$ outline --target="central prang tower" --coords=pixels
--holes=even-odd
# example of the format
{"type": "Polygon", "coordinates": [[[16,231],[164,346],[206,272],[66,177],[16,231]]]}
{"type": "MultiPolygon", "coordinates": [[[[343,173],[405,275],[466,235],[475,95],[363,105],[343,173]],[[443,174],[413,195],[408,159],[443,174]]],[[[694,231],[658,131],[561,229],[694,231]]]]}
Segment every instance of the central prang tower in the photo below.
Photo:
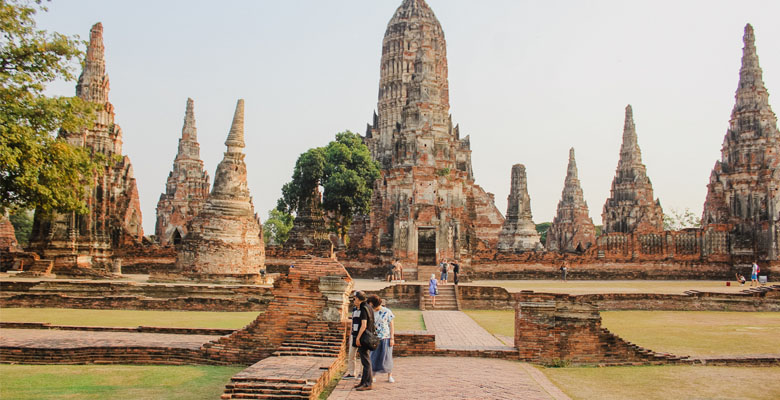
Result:
{"type": "Polygon", "coordinates": [[[365,142],[382,168],[382,176],[376,183],[371,215],[355,221],[350,237],[354,246],[370,251],[378,249],[383,258],[399,258],[410,263],[432,265],[442,258],[469,260],[471,252],[479,248],[495,247],[504,219],[494,204],[493,196],[475,184],[471,164],[470,141],[468,137],[461,139],[458,126],[453,127],[449,109],[449,94],[446,43],[440,23],[424,0],[404,0],[390,21],[383,40],[377,112],[367,129],[365,142]]]}

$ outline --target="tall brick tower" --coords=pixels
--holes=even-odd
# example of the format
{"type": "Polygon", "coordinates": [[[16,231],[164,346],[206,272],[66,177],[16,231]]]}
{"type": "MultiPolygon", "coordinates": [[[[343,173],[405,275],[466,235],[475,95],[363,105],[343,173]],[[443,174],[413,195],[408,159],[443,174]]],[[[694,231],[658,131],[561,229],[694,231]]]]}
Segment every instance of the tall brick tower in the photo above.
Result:
{"type": "Polygon", "coordinates": [[[611,233],[615,232],[630,233],[637,231],[663,231],[663,212],[658,199],[654,200],[652,184],[646,173],[646,168],[642,161],[636,130],[633,119],[632,106],[628,105],[625,110],[625,118],[622,144],[619,162],[616,171],[616,175],[612,183],[610,195],[604,206],[602,216],[604,233],[611,233]]]}
{"type": "Polygon", "coordinates": [[[495,246],[504,219],[494,204],[493,196],[475,184],[471,165],[470,142],[468,137],[461,139],[458,126],[454,127],[449,112],[449,93],[447,73],[446,43],[442,29],[431,8],[422,0],[404,0],[389,22],[383,40],[377,113],[367,130],[365,142],[382,168],[382,176],[376,183],[371,215],[355,220],[350,237],[353,246],[372,252],[378,250],[384,259],[398,257],[410,263],[430,265],[443,257],[467,260],[471,252],[479,247],[495,246]]]}
{"type": "Polygon", "coordinates": [[[753,258],[777,260],[780,248],[780,134],[777,127],[777,119],[768,102],[768,92],[764,84],[756,48],[753,27],[747,23],[744,32],[744,44],[740,77],[735,97],[736,101],[721,150],[721,160],[716,162],[711,174],[701,224],[730,224],[732,228],[730,246],[732,256],[742,257],[748,263],[753,258]]]}
{"type": "Polygon", "coordinates": [[[98,104],[96,122],[92,128],[79,132],[69,132],[61,131],[59,135],[73,145],[90,148],[94,153],[101,153],[109,159],[109,165],[102,176],[95,178],[94,185],[86,200],[89,211],[85,215],[61,214],[46,218],[36,211],[30,247],[44,258],[54,259],[56,266],[88,266],[104,269],[108,269],[113,249],[140,243],[143,236],[141,210],[132,166],[128,157],[122,155],[122,130],[115,122],[114,106],[108,101],[109,81],[105,64],[102,23],[96,23],[91,29],[84,67],[77,84],[76,93],[79,98],[98,104]]]}
{"type": "Polygon", "coordinates": [[[187,224],[194,216],[198,214],[209,193],[210,181],[208,173],[204,170],[204,164],[200,157],[200,148],[197,139],[197,129],[195,125],[194,108],[194,103],[193,99],[188,99],[186,109],[182,133],[178,146],[178,151],[174,161],[173,169],[168,175],[165,193],[161,194],[157,207],[157,218],[155,232],[160,244],[164,246],[180,243],[182,238],[187,234],[187,224]]]}
{"type": "Polygon", "coordinates": [[[575,158],[574,147],[569,150],[569,158],[562,196],[557,208],[557,212],[547,233],[546,242],[546,250],[553,251],[573,252],[587,250],[590,246],[596,243],[595,227],[590,217],[588,208],[578,177],[578,171],[575,158]]]}

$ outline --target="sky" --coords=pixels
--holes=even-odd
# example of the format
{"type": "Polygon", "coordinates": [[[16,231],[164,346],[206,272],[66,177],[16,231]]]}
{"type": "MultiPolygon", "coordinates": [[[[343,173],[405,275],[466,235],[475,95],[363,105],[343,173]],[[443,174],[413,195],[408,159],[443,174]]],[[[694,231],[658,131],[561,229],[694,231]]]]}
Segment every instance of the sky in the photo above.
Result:
{"type": "MultiPolygon", "coordinates": [[[[580,180],[594,223],[599,224],[618,160],[626,104],[632,104],[643,161],[664,211],[689,209],[700,216],[709,178],[727,129],[738,81],[744,25],[749,22],[754,26],[759,57],[773,110],[780,111],[780,2],[775,0],[713,1],[629,1],[427,0],[443,27],[447,42],[451,113],[463,136],[470,135],[475,182],[495,195],[497,208],[505,214],[512,164],[525,163],[534,222],[552,221],[561,196],[570,146],[575,148],[580,180]]],[[[156,205],[175,157],[188,96],[193,98],[202,159],[212,179],[223,152],[237,98],[246,99],[246,157],[249,185],[256,211],[264,221],[291,177],[296,158],[310,148],[326,145],[339,132],[348,129],[363,135],[377,103],[381,48],[385,27],[402,0],[109,1],[55,0],[37,18],[39,28],[88,39],[90,26],[102,21],[111,89],[109,97],[123,132],[124,152],[132,161],[141,202],[145,234],[154,234],[156,205]]],[[[74,95],[76,82],[56,82],[47,89],[51,95],[74,95]]]]}

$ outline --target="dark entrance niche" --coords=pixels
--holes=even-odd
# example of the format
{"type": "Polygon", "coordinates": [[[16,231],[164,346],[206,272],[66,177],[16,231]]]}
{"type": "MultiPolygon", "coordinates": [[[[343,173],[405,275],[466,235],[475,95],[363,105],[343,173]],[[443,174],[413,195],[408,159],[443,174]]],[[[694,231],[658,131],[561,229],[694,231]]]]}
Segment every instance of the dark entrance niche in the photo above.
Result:
{"type": "Polygon", "coordinates": [[[418,228],[418,265],[436,265],[436,235],[435,228],[418,228]]]}
{"type": "Polygon", "coordinates": [[[179,229],[175,229],[172,237],[172,241],[174,245],[180,245],[182,240],[182,237],[179,231],[179,229]]]}

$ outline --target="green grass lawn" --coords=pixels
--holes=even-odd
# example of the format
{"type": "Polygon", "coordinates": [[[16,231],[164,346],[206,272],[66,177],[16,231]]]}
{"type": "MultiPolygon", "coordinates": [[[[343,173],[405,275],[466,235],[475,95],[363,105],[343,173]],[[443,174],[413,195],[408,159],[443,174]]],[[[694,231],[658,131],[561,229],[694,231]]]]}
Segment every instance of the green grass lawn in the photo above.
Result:
{"type": "Polygon", "coordinates": [[[110,310],[74,309],[46,308],[1,308],[0,313],[0,322],[43,322],[58,325],[96,326],[128,327],[145,326],[154,326],[188,328],[240,329],[255,319],[261,313],[256,311],[250,312],[217,312],[183,311],[110,310]]]}
{"type": "Polygon", "coordinates": [[[668,352],[679,355],[709,356],[720,355],[774,354],[780,354],[780,312],[734,312],[682,311],[678,312],[664,311],[610,311],[602,313],[602,326],[625,339],[655,351],[668,352]]]}
{"type": "Polygon", "coordinates": [[[75,366],[53,365],[0,365],[0,399],[77,399],[81,400],[98,399],[170,400],[179,399],[218,399],[231,376],[245,368],[243,367],[192,366],[135,366],[121,365],[99,366],[95,365],[75,366]]]}
{"type": "Polygon", "coordinates": [[[620,399],[646,399],[650,400],[685,399],[780,399],[780,367],[714,367],[692,366],[642,366],[640,367],[612,367],[600,368],[592,367],[570,368],[541,368],[542,372],[556,385],[573,399],[597,399],[601,400],[620,399]]]}
{"type": "Polygon", "coordinates": [[[508,337],[514,337],[514,310],[462,310],[464,312],[486,330],[492,334],[508,337]]]}
{"type": "Polygon", "coordinates": [[[421,311],[414,309],[391,309],[395,316],[394,323],[394,328],[396,332],[407,331],[417,331],[426,330],[421,311]]]}
{"type": "Polygon", "coordinates": [[[681,294],[687,290],[695,290],[709,292],[735,293],[748,288],[748,286],[739,286],[735,281],[731,281],[731,286],[726,286],[724,281],[672,280],[667,281],[649,280],[612,280],[608,281],[586,280],[571,280],[564,282],[557,280],[492,280],[490,281],[475,281],[462,285],[492,286],[503,287],[512,292],[518,292],[522,290],[532,290],[536,292],[563,293],[576,295],[581,294],[608,293],[646,293],[681,294]]]}

